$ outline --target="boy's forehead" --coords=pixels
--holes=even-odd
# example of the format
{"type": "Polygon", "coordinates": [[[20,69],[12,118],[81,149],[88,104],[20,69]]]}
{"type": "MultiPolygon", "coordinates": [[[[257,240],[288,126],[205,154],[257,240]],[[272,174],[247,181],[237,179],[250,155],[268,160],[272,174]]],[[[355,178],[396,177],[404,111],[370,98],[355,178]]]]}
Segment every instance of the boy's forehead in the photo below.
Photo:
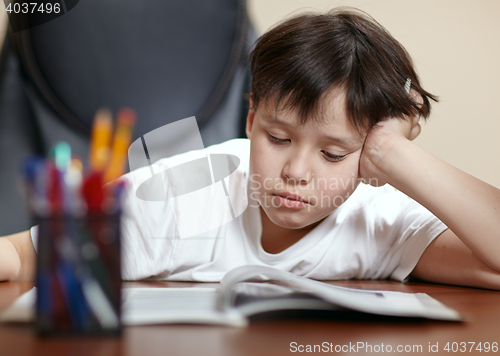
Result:
{"type": "Polygon", "coordinates": [[[315,110],[311,113],[310,117],[304,118],[300,117],[300,111],[299,107],[290,105],[286,98],[278,103],[276,97],[272,97],[261,101],[258,109],[262,109],[261,114],[262,119],[270,123],[292,128],[299,128],[306,125],[316,125],[325,132],[332,131],[342,131],[349,137],[349,141],[355,141],[364,140],[366,133],[361,133],[354,127],[349,119],[346,108],[346,96],[345,91],[339,88],[334,88],[323,95],[317,104],[315,110]]]}

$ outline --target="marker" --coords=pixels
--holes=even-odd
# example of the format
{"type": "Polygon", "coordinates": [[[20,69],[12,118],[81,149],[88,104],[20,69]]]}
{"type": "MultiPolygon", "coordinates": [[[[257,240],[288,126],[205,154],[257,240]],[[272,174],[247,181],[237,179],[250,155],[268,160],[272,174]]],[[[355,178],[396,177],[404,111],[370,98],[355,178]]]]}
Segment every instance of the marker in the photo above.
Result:
{"type": "Polygon", "coordinates": [[[123,175],[128,151],[132,137],[132,132],[136,119],[136,114],[132,109],[127,108],[120,110],[117,116],[117,125],[112,150],[111,159],[104,176],[104,183],[107,183],[116,179],[123,175]]]}
{"type": "Polygon", "coordinates": [[[67,142],[61,141],[56,144],[51,151],[50,155],[54,157],[53,158],[57,168],[61,173],[66,171],[71,160],[71,147],[67,142]]]}
{"type": "Polygon", "coordinates": [[[64,199],[62,186],[61,175],[59,171],[53,162],[47,161],[48,190],[47,194],[50,208],[50,212],[52,216],[57,216],[62,212],[63,204],[63,199],[64,199]]]}
{"type": "Polygon", "coordinates": [[[94,213],[102,212],[102,204],[105,198],[105,190],[103,189],[103,185],[102,173],[94,171],[89,173],[85,178],[83,182],[82,190],[82,194],[86,202],[88,211],[94,213]]]}
{"type": "Polygon", "coordinates": [[[31,205],[36,197],[37,199],[36,192],[37,194],[36,187],[37,175],[38,171],[37,169],[39,164],[43,164],[44,160],[42,156],[34,156],[27,159],[24,164],[23,168],[28,198],[31,205]]]}
{"type": "Polygon", "coordinates": [[[82,200],[81,191],[83,179],[82,169],[83,171],[83,165],[80,159],[76,158],[72,158],[67,169],[63,174],[65,191],[64,198],[64,205],[65,211],[74,217],[82,217],[86,211],[85,205],[82,200]]]}
{"type": "Polygon", "coordinates": [[[99,109],[96,114],[93,126],[90,146],[89,161],[90,167],[92,171],[103,171],[109,160],[111,139],[113,126],[112,121],[112,115],[110,111],[106,109],[99,109]]]}

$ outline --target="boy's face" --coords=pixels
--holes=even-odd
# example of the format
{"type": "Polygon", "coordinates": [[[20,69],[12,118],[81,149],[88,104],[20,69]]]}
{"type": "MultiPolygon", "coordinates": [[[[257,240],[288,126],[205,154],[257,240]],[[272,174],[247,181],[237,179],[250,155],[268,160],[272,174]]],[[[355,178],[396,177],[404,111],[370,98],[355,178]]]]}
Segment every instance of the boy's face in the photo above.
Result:
{"type": "Polygon", "coordinates": [[[246,133],[251,142],[250,171],[251,193],[272,222],[280,227],[292,229],[300,229],[319,221],[329,215],[349,197],[359,183],[359,160],[365,137],[357,132],[348,121],[345,110],[345,94],[339,88],[329,92],[322,104],[320,121],[310,119],[305,125],[300,125],[296,110],[279,108],[275,113],[275,100],[262,101],[257,108],[248,110],[246,133]]]}

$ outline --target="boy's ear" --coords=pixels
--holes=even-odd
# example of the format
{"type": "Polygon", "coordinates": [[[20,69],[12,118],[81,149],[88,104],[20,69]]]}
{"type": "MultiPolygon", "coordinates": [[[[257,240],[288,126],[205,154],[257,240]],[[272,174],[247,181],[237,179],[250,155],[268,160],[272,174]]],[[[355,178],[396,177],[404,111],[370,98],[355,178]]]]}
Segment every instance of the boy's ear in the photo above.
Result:
{"type": "Polygon", "coordinates": [[[249,105],[249,109],[246,121],[246,134],[248,139],[251,139],[251,132],[254,120],[255,112],[252,98],[250,93],[249,105]]]}

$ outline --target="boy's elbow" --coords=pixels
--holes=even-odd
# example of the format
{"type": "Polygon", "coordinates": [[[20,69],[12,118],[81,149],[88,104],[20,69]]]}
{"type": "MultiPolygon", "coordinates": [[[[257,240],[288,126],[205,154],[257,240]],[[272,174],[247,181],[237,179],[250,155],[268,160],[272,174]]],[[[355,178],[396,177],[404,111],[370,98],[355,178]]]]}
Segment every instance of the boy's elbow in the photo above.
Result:
{"type": "Polygon", "coordinates": [[[474,271],[475,277],[476,282],[477,280],[477,286],[483,288],[491,289],[496,290],[500,290],[500,271],[485,264],[481,269],[474,271]]]}
{"type": "Polygon", "coordinates": [[[477,259],[476,261],[468,266],[468,270],[464,271],[461,275],[461,280],[458,284],[466,286],[496,290],[500,290],[500,271],[497,270],[477,259]]]}

